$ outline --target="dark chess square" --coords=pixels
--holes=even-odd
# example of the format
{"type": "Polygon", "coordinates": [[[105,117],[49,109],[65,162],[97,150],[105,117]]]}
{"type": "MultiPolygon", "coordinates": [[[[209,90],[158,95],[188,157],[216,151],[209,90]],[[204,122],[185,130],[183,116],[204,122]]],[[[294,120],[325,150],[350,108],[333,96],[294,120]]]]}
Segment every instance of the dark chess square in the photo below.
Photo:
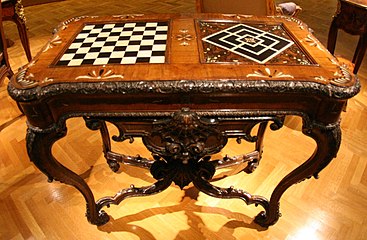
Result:
{"type": "Polygon", "coordinates": [[[261,64],[265,63],[277,55],[282,52],[293,44],[293,42],[287,39],[265,31],[243,24],[238,24],[218,32],[205,37],[203,40],[209,43],[254,61],[261,64]]]}
{"type": "Polygon", "coordinates": [[[168,22],[128,22],[126,23],[96,24],[87,24],[77,36],[56,64],[58,66],[79,66],[87,64],[92,65],[117,64],[152,63],[165,63],[165,59],[168,28],[168,22]]]}

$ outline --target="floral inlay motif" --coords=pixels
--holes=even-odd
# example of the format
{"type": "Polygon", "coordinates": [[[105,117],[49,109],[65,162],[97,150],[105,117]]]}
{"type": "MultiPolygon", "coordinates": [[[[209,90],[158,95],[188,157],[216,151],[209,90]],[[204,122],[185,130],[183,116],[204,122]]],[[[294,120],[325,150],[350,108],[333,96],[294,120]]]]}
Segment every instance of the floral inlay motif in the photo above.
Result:
{"type": "Polygon", "coordinates": [[[52,48],[56,47],[56,46],[61,44],[62,43],[62,39],[57,35],[52,39],[51,39],[45,47],[42,52],[45,52],[52,48]]]}
{"type": "Polygon", "coordinates": [[[188,43],[193,39],[192,35],[188,34],[188,30],[186,29],[182,29],[178,31],[181,33],[177,35],[176,38],[177,40],[181,42],[180,45],[185,46],[191,45],[188,43]]]}
{"type": "Polygon", "coordinates": [[[237,14],[221,14],[225,17],[236,18],[236,19],[247,18],[253,17],[253,15],[237,14]]]}
{"type": "Polygon", "coordinates": [[[271,71],[269,68],[265,68],[265,71],[259,69],[254,71],[254,73],[247,74],[246,77],[257,77],[274,78],[294,78],[293,76],[288,74],[284,74],[284,73],[277,70],[271,71]]]}
{"type": "Polygon", "coordinates": [[[306,43],[309,43],[309,46],[316,47],[321,50],[324,51],[324,50],[321,46],[318,41],[309,34],[308,34],[306,38],[302,41],[308,42],[306,43]]]}
{"type": "Polygon", "coordinates": [[[337,71],[334,74],[335,78],[331,79],[331,83],[336,85],[349,83],[352,79],[352,76],[347,65],[344,63],[339,66],[337,71]]]}
{"type": "Polygon", "coordinates": [[[23,87],[29,88],[37,85],[37,82],[33,79],[34,75],[31,73],[28,74],[28,69],[24,69],[20,71],[19,71],[16,77],[17,83],[23,87]]]}
{"type": "Polygon", "coordinates": [[[86,75],[82,76],[80,76],[76,77],[76,80],[83,79],[93,79],[97,80],[114,79],[122,79],[125,77],[122,75],[117,75],[111,70],[107,70],[104,68],[103,68],[98,71],[94,70],[86,75]]]}

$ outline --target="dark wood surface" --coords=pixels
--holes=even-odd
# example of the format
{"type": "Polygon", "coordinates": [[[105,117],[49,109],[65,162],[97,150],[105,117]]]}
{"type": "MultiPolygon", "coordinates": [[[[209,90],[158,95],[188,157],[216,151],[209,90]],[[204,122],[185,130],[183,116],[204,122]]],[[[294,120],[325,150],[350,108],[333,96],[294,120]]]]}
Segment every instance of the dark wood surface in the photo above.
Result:
{"type": "Polygon", "coordinates": [[[3,2],[1,3],[3,11],[1,16],[3,21],[11,21],[15,23],[17,27],[19,36],[24,50],[28,60],[29,61],[32,59],[29,42],[26,24],[26,18],[24,14],[24,10],[23,5],[21,0],[9,0],[11,1],[3,2]]]}
{"type": "MultiPolygon", "coordinates": [[[[3,26],[2,19],[0,19],[0,86],[3,81],[4,77],[8,77],[9,78],[13,76],[13,73],[11,67],[9,63],[9,59],[7,49],[7,43],[5,37],[4,30],[3,26]]],[[[2,8],[0,5],[0,16],[2,16],[2,8]]]]}
{"type": "Polygon", "coordinates": [[[338,29],[344,30],[346,32],[353,35],[359,35],[359,39],[352,61],[355,65],[353,72],[357,73],[364,57],[367,47],[367,1],[363,1],[338,0],[338,8],[332,21],[330,27],[327,47],[330,52],[334,53],[337,41],[338,29]]]}
{"type": "Polygon", "coordinates": [[[96,18],[92,17],[74,18],[61,24],[54,36],[38,55],[13,78],[9,85],[9,94],[18,102],[28,119],[27,147],[30,158],[38,168],[48,176],[50,181],[57,180],[76,187],[83,195],[87,203],[87,218],[92,224],[100,225],[108,222],[108,215],[100,208],[118,203],[128,197],[156,194],[174,182],[182,188],[191,182],[201,191],[217,198],[240,198],[248,204],[260,204],[265,210],[254,219],[259,225],[268,226],[276,223],[279,217],[279,201],[283,194],[290,186],[313,176],[317,178],[319,173],[335,157],[340,145],[340,115],[348,99],[357,94],[360,88],[358,80],[329,53],[308,30],[307,26],[297,19],[282,17],[252,17],[237,15],[204,14],[200,15],[180,14],[164,14],[160,15],[128,15],[96,18]],[[272,131],[283,127],[284,116],[299,115],[303,120],[303,133],[316,141],[317,147],[310,158],[280,181],[269,200],[234,188],[219,188],[209,183],[216,169],[234,159],[226,158],[209,161],[208,157],[223,148],[229,137],[257,143],[255,163],[244,156],[242,161],[249,161],[250,167],[259,163],[262,150],[262,138],[264,127],[260,127],[259,136],[250,136],[255,125],[269,123],[272,131]],[[163,64],[104,65],[100,66],[60,67],[54,65],[85,23],[102,23],[156,20],[171,20],[168,43],[167,62],[163,64]],[[84,117],[89,129],[101,131],[104,142],[104,153],[113,171],[120,162],[149,168],[157,182],[148,187],[123,189],[113,197],[100,198],[96,203],[90,188],[82,178],[60,164],[52,155],[51,148],[56,141],[66,135],[65,120],[72,117],[84,117]],[[204,51],[198,21],[257,23],[265,25],[282,24],[296,44],[312,61],[308,64],[249,64],[238,62],[227,62],[215,63],[203,62],[204,51]],[[131,157],[110,152],[110,140],[105,122],[113,123],[120,130],[120,135],[111,139],[119,142],[141,136],[145,145],[154,155],[154,161],[139,157],[131,157]]]}

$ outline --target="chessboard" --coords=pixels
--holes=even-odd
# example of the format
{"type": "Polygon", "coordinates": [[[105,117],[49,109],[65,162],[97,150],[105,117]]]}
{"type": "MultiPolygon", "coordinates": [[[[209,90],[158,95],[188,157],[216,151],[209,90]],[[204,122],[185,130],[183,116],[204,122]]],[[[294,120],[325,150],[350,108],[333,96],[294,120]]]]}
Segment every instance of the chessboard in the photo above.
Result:
{"type": "Polygon", "coordinates": [[[203,38],[202,40],[209,43],[256,62],[261,64],[265,63],[291,46],[293,42],[287,39],[257,28],[243,24],[238,24],[212,34],[203,38]]]}
{"type": "Polygon", "coordinates": [[[93,65],[118,64],[156,63],[165,63],[166,57],[166,51],[168,28],[169,22],[127,22],[125,23],[87,24],[83,28],[78,34],[56,64],[56,66],[70,66],[93,65]]]}

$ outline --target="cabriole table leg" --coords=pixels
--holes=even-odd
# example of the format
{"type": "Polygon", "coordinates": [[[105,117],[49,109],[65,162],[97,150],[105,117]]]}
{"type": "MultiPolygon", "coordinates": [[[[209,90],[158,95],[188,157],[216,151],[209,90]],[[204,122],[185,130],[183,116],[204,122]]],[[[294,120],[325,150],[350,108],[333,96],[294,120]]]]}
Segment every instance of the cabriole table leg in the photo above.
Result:
{"type": "Polygon", "coordinates": [[[258,224],[265,227],[275,224],[278,220],[280,216],[279,205],[280,207],[280,199],[284,192],[291,186],[313,176],[317,179],[319,172],[327,166],[336,155],[340,146],[341,138],[341,132],[339,122],[338,123],[327,125],[327,126],[321,123],[312,123],[311,126],[303,126],[303,132],[305,135],[309,136],[315,140],[317,145],[313,154],[309,159],[286,176],[280,182],[276,187],[271,196],[269,203],[269,211],[262,212],[254,219],[258,224]]]}
{"type": "Polygon", "coordinates": [[[78,175],[65,167],[54,158],[51,150],[54,143],[66,135],[67,129],[64,121],[63,123],[53,125],[46,129],[40,129],[29,125],[28,127],[26,140],[27,142],[27,149],[30,159],[48,178],[49,182],[55,180],[73,186],[81,192],[86,201],[86,209],[87,207],[86,215],[89,222],[96,225],[102,225],[109,221],[109,216],[103,211],[97,211],[97,208],[93,194],[91,190],[84,180],[78,175]]]}

